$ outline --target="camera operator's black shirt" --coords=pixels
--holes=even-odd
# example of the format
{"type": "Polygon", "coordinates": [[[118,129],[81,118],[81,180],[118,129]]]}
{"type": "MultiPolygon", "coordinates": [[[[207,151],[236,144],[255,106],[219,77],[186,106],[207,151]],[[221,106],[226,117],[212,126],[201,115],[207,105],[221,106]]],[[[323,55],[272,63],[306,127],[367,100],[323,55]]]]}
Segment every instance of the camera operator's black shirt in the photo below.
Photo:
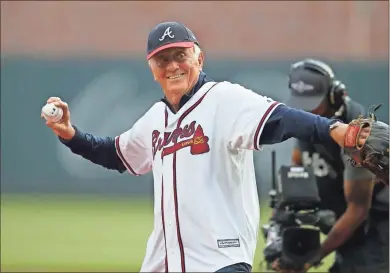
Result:
{"type": "MultiPolygon", "coordinates": [[[[343,186],[344,179],[353,180],[357,180],[373,178],[373,175],[368,170],[361,168],[354,168],[347,162],[347,158],[343,155],[340,147],[334,142],[330,143],[325,146],[320,144],[315,144],[299,141],[298,140],[296,146],[301,152],[302,164],[305,166],[311,166],[316,177],[319,193],[321,200],[321,209],[329,209],[335,212],[338,218],[343,214],[346,208],[346,203],[344,195],[343,186]]],[[[352,119],[356,118],[361,114],[366,116],[366,112],[363,106],[353,100],[349,100],[346,104],[346,110],[340,119],[345,123],[349,123],[352,119]]],[[[348,242],[350,243],[360,240],[363,233],[363,225],[355,233],[348,242]]]]}

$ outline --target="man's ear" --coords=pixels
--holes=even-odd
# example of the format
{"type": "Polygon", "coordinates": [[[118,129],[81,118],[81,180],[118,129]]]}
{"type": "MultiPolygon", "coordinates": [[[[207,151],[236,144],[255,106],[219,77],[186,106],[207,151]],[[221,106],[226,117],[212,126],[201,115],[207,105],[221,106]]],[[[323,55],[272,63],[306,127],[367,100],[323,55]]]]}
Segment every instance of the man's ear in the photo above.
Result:
{"type": "Polygon", "coordinates": [[[151,66],[151,62],[150,61],[148,62],[149,68],[151,71],[155,82],[156,80],[157,82],[157,77],[155,75],[151,66]]]}
{"type": "Polygon", "coordinates": [[[201,51],[198,58],[198,61],[200,68],[201,71],[203,69],[204,61],[204,55],[202,51],[201,51]]]}
{"type": "Polygon", "coordinates": [[[157,78],[153,72],[152,70],[152,73],[154,81],[157,81],[157,78]]]}
{"type": "Polygon", "coordinates": [[[152,73],[154,81],[157,81],[157,78],[153,72],[152,73]]]}

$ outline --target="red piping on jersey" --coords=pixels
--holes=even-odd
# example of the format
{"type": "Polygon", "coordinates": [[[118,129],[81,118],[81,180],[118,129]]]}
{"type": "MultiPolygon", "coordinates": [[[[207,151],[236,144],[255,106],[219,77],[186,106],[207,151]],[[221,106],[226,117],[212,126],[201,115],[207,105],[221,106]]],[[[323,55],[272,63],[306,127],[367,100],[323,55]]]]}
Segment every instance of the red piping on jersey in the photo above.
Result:
{"type": "Polygon", "coordinates": [[[178,118],[177,128],[179,128],[183,119],[192,111],[201,103],[204,98],[212,88],[218,84],[220,82],[216,82],[218,83],[213,84],[206,92],[201,98],[199,98],[197,102],[193,104],[190,108],[185,111],[179,119],[178,118]]]}
{"type": "MultiPolygon", "coordinates": [[[[178,204],[177,187],[177,183],[176,162],[176,151],[173,155],[173,176],[174,198],[175,212],[176,222],[177,234],[179,246],[180,251],[181,259],[182,272],[186,272],[185,260],[184,249],[181,235],[180,228],[178,210],[178,204]]],[[[211,86],[207,92],[195,103],[180,116],[179,120],[178,118],[177,128],[179,128],[181,123],[184,118],[200,104],[206,95],[214,86],[218,84],[219,83],[215,83],[215,84],[211,86]]]]}
{"type": "Polygon", "coordinates": [[[259,150],[259,142],[260,142],[258,138],[260,131],[260,130],[263,126],[266,119],[266,118],[271,111],[279,102],[273,102],[268,108],[261,119],[258,125],[257,129],[255,133],[254,140],[254,146],[256,150],[259,150]]]}
{"type": "Polygon", "coordinates": [[[117,152],[123,163],[124,163],[128,170],[130,170],[133,175],[138,176],[140,175],[138,174],[132,169],[130,165],[126,160],[123,155],[120,149],[119,142],[120,136],[118,136],[115,140],[115,145],[117,152]]]}
{"type": "Polygon", "coordinates": [[[176,166],[176,151],[173,155],[173,177],[174,197],[175,213],[177,234],[180,252],[181,258],[181,262],[182,272],[186,272],[185,260],[184,249],[181,235],[180,228],[178,210],[178,204],[177,189],[177,185],[176,166]]]}
{"type": "MultiPolygon", "coordinates": [[[[165,226],[164,207],[164,185],[163,176],[162,174],[161,185],[162,183],[161,198],[161,211],[163,230],[164,239],[165,251],[165,272],[167,273],[168,271],[168,259],[167,254],[166,235],[165,226]]],[[[165,109],[165,128],[167,127],[168,123],[168,113],[166,107],[165,109]]],[[[162,160],[163,162],[163,157],[162,160]]]]}

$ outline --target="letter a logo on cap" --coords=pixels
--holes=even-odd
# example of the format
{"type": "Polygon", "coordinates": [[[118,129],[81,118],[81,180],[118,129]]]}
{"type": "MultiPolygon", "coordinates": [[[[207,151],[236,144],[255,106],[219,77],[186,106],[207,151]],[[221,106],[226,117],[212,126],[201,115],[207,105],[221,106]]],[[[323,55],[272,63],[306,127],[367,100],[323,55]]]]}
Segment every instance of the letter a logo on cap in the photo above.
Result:
{"type": "Polygon", "coordinates": [[[159,37],[159,41],[163,41],[165,38],[167,36],[172,39],[174,38],[174,36],[171,30],[169,29],[172,27],[168,27],[164,32],[164,33],[160,39],[159,37]]]}

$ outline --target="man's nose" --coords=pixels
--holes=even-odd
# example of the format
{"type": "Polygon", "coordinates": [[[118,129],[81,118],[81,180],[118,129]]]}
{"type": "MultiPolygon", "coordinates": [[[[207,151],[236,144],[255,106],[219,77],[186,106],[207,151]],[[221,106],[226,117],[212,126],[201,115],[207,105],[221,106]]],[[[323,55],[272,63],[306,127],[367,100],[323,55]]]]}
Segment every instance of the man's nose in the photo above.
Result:
{"type": "Polygon", "coordinates": [[[174,60],[171,60],[167,65],[166,69],[169,71],[174,71],[179,68],[179,67],[178,63],[174,60]]]}

